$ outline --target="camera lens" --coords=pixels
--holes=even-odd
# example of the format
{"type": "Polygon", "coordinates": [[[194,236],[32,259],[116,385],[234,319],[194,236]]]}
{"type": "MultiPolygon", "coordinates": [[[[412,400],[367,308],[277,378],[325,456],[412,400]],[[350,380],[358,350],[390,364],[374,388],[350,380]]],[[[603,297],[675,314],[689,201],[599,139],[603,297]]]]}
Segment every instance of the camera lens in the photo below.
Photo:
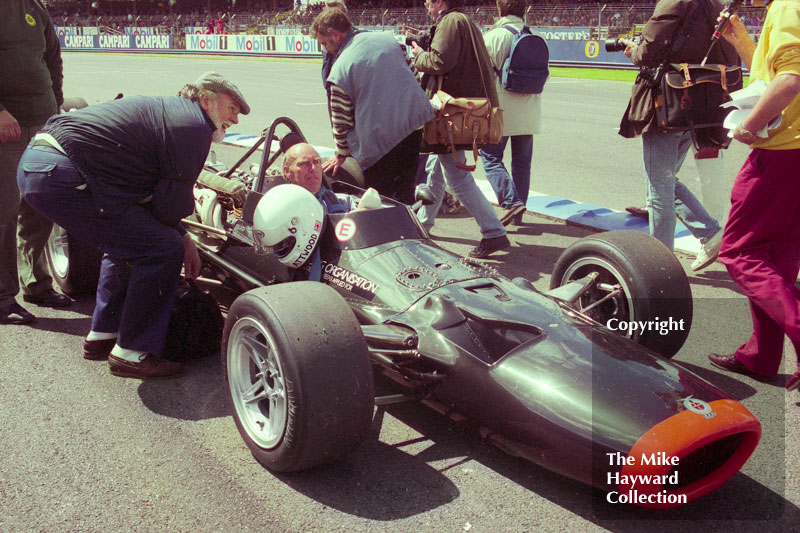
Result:
{"type": "Polygon", "coordinates": [[[609,39],[605,40],[605,48],[606,52],[621,52],[625,50],[627,46],[620,38],[616,38],[614,39],[609,39]]]}

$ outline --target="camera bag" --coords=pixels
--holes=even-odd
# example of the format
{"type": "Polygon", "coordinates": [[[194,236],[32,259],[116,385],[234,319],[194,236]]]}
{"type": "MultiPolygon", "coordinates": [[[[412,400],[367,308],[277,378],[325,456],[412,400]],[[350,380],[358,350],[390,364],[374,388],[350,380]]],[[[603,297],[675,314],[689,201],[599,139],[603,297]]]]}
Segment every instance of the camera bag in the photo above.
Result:
{"type": "MultiPolygon", "coordinates": [[[[441,90],[442,76],[438,78],[438,95],[441,105],[434,118],[424,125],[423,136],[424,143],[432,147],[439,145],[452,153],[458,168],[469,171],[475,170],[476,165],[465,165],[460,163],[456,155],[456,150],[472,149],[476,163],[479,156],[478,150],[486,145],[495,144],[501,140],[503,132],[503,118],[501,108],[492,106],[483,72],[479,64],[479,70],[486,95],[486,98],[466,97],[456,98],[441,90]]],[[[469,31],[476,60],[478,56],[473,31],[469,31]]]]}
{"type": "Polygon", "coordinates": [[[668,65],[663,74],[660,85],[660,92],[655,99],[655,109],[657,125],[663,131],[691,131],[694,144],[698,149],[705,146],[727,147],[730,142],[727,131],[722,125],[725,118],[731,109],[721,108],[720,104],[730,101],[730,92],[741,89],[743,84],[741,67],[718,64],[700,65],[681,63],[668,65]]]}

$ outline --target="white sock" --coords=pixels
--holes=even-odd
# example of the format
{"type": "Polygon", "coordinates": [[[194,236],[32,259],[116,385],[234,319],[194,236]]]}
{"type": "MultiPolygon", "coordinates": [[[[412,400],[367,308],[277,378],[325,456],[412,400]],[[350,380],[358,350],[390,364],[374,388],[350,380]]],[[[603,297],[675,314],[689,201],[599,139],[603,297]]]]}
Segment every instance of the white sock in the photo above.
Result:
{"type": "Polygon", "coordinates": [[[111,354],[121,359],[135,363],[143,361],[146,355],[146,352],[121,348],[117,343],[111,351],[111,354]]]}
{"type": "Polygon", "coordinates": [[[117,337],[117,332],[112,333],[98,332],[91,330],[85,339],[88,341],[113,339],[117,337]]]}

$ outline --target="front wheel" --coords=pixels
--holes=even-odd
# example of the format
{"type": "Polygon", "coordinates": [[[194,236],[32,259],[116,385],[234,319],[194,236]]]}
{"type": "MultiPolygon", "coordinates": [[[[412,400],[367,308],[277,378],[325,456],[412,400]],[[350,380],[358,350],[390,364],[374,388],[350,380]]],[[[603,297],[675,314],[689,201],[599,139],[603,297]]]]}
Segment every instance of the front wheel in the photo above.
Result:
{"type": "Polygon", "coordinates": [[[296,282],[251,290],[238,297],[231,306],[225,325],[221,355],[230,401],[238,430],[254,456],[263,466],[275,471],[299,471],[329,462],[351,451],[367,437],[371,423],[374,401],[373,378],[368,350],[359,325],[347,303],[330,287],[316,282],[296,282]]]}
{"type": "Polygon", "coordinates": [[[563,252],[555,264],[549,288],[553,289],[595,273],[597,277],[574,304],[576,308],[605,326],[615,325],[614,329],[665,357],[671,357],[679,351],[688,336],[692,320],[693,308],[690,285],[683,268],[671,251],[653,237],[637,231],[620,230],[596,234],[577,241],[563,252]],[[631,328],[619,328],[620,323],[630,324],[635,322],[651,324],[649,327],[640,327],[630,334],[631,328]],[[672,320],[666,334],[655,323],[672,320]]]}

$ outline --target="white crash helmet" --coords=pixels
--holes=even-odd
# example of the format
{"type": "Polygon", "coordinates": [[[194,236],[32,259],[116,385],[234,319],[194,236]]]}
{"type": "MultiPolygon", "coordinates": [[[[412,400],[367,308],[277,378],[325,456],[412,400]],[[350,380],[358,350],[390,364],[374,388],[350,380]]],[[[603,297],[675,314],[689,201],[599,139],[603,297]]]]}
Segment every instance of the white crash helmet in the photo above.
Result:
{"type": "Polygon", "coordinates": [[[298,268],[310,259],[319,240],[323,224],[324,210],[319,200],[305,188],[294,184],[280,184],[268,190],[258,203],[254,212],[253,233],[262,246],[271,248],[281,263],[293,268],[298,268]]]}

